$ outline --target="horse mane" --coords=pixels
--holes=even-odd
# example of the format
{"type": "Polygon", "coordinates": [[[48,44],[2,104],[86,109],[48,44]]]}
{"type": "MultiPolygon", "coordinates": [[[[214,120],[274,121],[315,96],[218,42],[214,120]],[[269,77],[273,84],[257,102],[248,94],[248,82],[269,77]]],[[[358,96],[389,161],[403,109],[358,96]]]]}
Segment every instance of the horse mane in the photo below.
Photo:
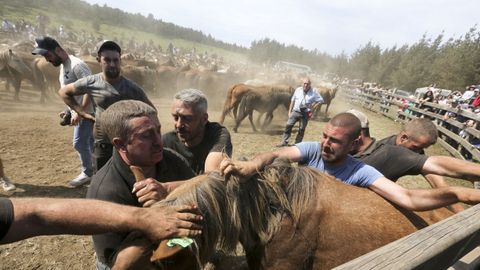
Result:
{"type": "Polygon", "coordinates": [[[218,172],[212,172],[202,177],[190,180],[176,189],[164,200],[157,204],[178,205],[189,205],[194,204],[198,206],[199,211],[203,216],[203,234],[196,240],[200,248],[199,260],[205,262],[212,253],[217,248],[230,253],[234,252],[239,241],[248,246],[254,243],[266,244],[279,229],[282,218],[286,216],[292,219],[294,226],[298,223],[300,217],[311,201],[315,193],[318,174],[314,170],[301,166],[293,166],[285,160],[277,160],[249,179],[243,179],[232,175],[227,179],[218,172]]]}

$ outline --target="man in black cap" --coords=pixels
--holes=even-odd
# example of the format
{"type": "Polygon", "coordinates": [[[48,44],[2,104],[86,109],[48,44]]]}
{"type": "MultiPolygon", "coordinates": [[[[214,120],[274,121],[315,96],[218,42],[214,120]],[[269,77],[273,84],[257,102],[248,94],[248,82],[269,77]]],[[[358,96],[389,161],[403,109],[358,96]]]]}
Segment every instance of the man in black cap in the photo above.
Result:
{"type": "MultiPolygon", "coordinates": [[[[81,78],[91,75],[91,71],[87,64],[80,59],[67,53],[59,44],[56,40],[47,36],[36,38],[37,47],[31,53],[35,55],[41,55],[49,62],[56,67],[60,66],[59,80],[61,87],[74,82],[81,78]]],[[[68,184],[73,187],[78,187],[89,182],[93,173],[92,161],[93,145],[93,122],[83,119],[73,110],[69,108],[58,115],[63,119],[61,125],[74,125],[73,145],[79,155],[82,167],[81,173],[68,184]]],[[[94,108],[89,95],[84,95],[75,97],[77,103],[81,105],[84,111],[90,114],[94,114],[94,108]]]]}
{"type": "Polygon", "coordinates": [[[130,99],[142,101],[154,107],[142,88],[132,81],[121,75],[121,49],[119,45],[112,41],[102,41],[97,47],[97,59],[102,69],[101,73],[85,77],[73,83],[66,85],[59,90],[59,94],[67,105],[78,113],[81,117],[95,122],[94,129],[94,152],[93,156],[94,164],[94,172],[98,171],[111,157],[113,147],[104,133],[101,128],[101,123],[96,121],[104,110],[117,101],[130,99]],[[90,114],[83,109],[75,99],[75,96],[90,94],[96,107],[96,115],[90,114]]]}

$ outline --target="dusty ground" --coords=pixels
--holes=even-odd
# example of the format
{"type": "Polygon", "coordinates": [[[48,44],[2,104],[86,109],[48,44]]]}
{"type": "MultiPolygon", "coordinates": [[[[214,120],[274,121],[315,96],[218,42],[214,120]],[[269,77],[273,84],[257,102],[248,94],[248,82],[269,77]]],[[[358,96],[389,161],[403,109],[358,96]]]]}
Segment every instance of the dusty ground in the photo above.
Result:
{"type": "MultiPolygon", "coordinates": [[[[64,107],[56,96],[46,105],[40,105],[38,93],[29,89],[21,93],[19,102],[13,102],[13,91],[6,92],[3,82],[0,86],[0,156],[4,163],[6,174],[14,181],[18,188],[14,193],[7,193],[0,189],[0,196],[13,197],[33,196],[38,197],[85,197],[86,187],[74,189],[68,187],[67,183],[80,172],[78,158],[71,145],[73,127],[60,127],[57,114],[64,107]]],[[[82,236],[57,236],[53,237],[39,237],[0,247],[0,269],[93,269],[94,255],[90,237],[82,236]]],[[[246,120],[240,127],[238,134],[232,133],[235,159],[241,156],[250,157],[259,152],[275,149],[274,145],[279,144],[286,118],[277,116],[267,133],[253,133],[246,120]]],[[[393,122],[375,114],[368,113],[371,124],[372,135],[379,138],[392,134],[399,130],[399,126],[393,122]]],[[[171,130],[172,122],[169,116],[170,99],[152,99],[158,109],[163,131],[171,130]]],[[[307,129],[305,140],[318,140],[325,122],[311,121],[307,129]]],[[[413,177],[408,177],[400,183],[408,186],[427,187],[426,182],[413,177]]],[[[331,114],[348,109],[350,107],[337,98],[332,104],[331,114]]],[[[217,101],[211,105],[210,120],[218,120],[220,113],[218,109],[222,101],[217,101]]],[[[438,147],[428,150],[430,154],[447,154],[438,147]]],[[[231,118],[227,118],[226,126],[231,128],[233,123],[231,118]]]]}

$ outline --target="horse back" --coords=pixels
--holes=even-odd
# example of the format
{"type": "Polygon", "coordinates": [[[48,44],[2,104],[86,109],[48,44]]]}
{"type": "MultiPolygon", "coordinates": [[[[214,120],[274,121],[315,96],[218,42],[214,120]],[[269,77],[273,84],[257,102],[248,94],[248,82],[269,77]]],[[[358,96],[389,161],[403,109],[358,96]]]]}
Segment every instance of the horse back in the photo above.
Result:
{"type": "Polygon", "coordinates": [[[446,208],[418,213],[406,210],[392,204],[369,189],[357,187],[345,184],[331,177],[322,176],[318,184],[315,198],[302,215],[296,228],[288,218],[283,220],[280,230],[266,246],[265,257],[266,269],[329,269],[367,253],[447,217],[453,215],[446,208]]]}

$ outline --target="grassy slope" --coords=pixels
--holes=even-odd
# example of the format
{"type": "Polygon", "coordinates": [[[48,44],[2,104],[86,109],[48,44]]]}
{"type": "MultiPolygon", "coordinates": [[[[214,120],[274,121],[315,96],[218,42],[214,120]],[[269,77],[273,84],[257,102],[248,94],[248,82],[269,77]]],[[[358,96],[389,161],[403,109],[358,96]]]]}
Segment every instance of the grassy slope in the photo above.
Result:
{"type": "Polygon", "coordinates": [[[170,39],[151,33],[110,25],[102,24],[98,33],[94,30],[90,21],[86,20],[79,20],[69,17],[67,12],[62,12],[54,13],[55,9],[52,8],[38,9],[26,6],[19,7],[3,3],[0,7],[0,15],[5,18],[11,21],[16,22],[23,18],[27,22],[31,23],[36,21],[36,16],[42,14],[49,17],[50,21],[49,27],[55,27],[63,24],[68,30],[72,30],[76,33],[80,33],[84,31],[88,34],[92,33],[95,36],[100,36],[106,39],[124,40],[124,42],[132,37],[139,43],[148,42],[152,40],[156,45],[160,45],[165,49],[171,41],[177,47],[189,50],[195,47],[198,53],[207,51],[210,55],[214,53],[222,56],[226,59],[235,62],[241,62],[246,61],[246,55],[239,53],[233,52],[220,48],[210,46],[182,39],[170,39]]]}

